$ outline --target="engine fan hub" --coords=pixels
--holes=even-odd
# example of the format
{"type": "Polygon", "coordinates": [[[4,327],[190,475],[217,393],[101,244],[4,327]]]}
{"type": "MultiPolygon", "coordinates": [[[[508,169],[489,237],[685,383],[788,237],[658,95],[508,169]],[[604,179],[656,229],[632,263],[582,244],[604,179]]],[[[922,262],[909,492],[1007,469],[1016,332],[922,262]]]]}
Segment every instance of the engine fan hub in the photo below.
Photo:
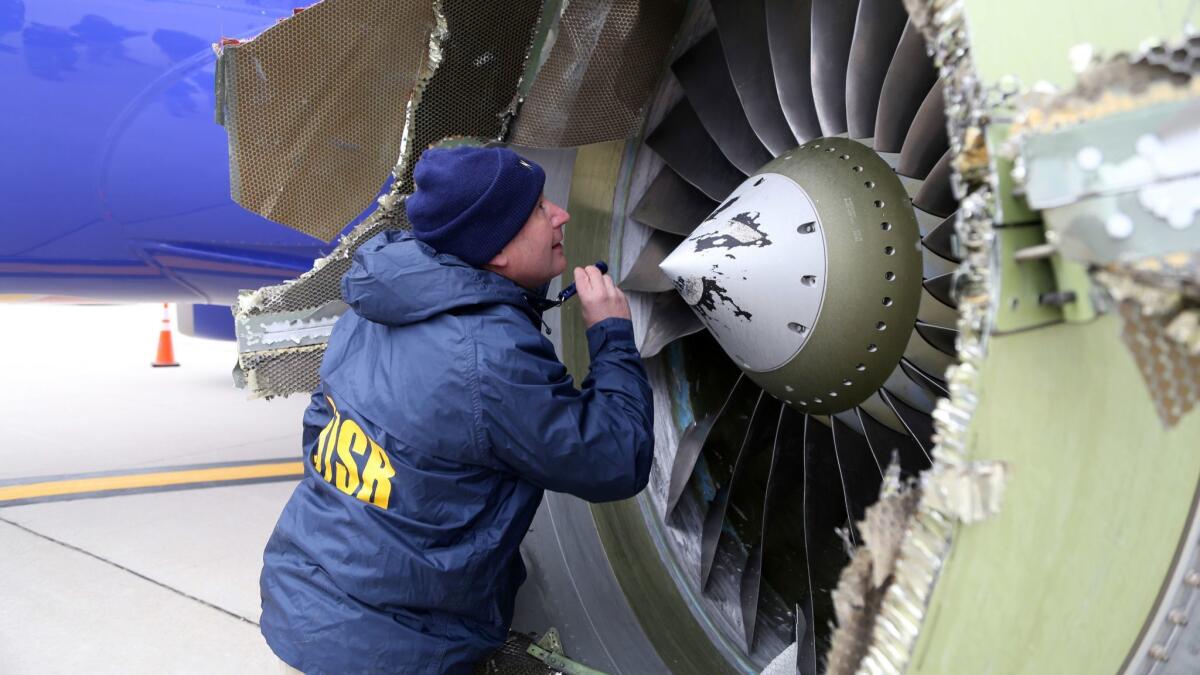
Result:
{"type": "Polygon", "coordinates": [[[900,360],[914,326],[921,295],[922,271],[919,230],[909,197],[895,172],[871,148],[847,138],[817,138],[767,163],[732,192],[661,265],[682,296],[735,363],[766,391],[796,408],[814,414],[833,414],[856,406],[879,389],[900,360]]]}

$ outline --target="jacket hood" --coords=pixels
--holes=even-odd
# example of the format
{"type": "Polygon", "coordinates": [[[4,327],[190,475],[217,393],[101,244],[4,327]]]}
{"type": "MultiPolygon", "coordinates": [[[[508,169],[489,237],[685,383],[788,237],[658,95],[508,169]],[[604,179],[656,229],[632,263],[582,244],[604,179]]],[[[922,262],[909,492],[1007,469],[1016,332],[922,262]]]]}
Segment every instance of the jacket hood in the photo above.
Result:
{"type": "Polygon", "coordinates": [[[471,266],[456,256],[439,253],[405,231],[386,231],[363,243],[355,253],[351,267],[343,277],[341,286],[343,298],[358,315],[376,323],[397,326],[418,322],[442,313],[469,306],[496,304],[513,304],[530,313],[532,319],[538,316],[533,309],[533,294],[498,274],[471,266]]]}

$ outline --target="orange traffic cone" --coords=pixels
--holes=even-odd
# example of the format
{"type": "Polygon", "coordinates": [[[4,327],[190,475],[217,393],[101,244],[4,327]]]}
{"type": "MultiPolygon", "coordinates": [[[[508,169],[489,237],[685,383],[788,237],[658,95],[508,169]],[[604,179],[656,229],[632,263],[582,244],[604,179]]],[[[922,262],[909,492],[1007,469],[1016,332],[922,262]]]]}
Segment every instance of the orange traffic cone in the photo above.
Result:
{"type": "Polygon", "coordinates": [[[163,311],[162,327],[160,332],[156,357],[152,365],[154,367],[176,367],[180,364],[175,361],[173,350],[172,333],[170,322],[169,307],[167,303],[163,303],[163,311]]]}

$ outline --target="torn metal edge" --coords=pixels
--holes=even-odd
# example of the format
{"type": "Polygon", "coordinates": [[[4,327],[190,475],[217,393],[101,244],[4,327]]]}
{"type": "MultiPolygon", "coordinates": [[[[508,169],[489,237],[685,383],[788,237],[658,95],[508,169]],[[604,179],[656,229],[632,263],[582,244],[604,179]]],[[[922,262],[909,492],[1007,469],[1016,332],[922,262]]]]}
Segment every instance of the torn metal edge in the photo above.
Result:
{"type": "Polygon", "coordinates": [[[892,582],[900,544],[913,519],[921,491],[915,481],[901,481],[898,460],[894,457],[881,485],[879,500],[868,508],[858,527],[863,543],[853,551],[851,561],[844,570],[832,595],[837,623],[830,650],[826,657],[826,675],[848,675],[858,668],[866,654],[884,596],[892,582]]]}
{"type": "MultiPolygon", "coordinates": [[[[571,36],[570,48],[577,53],[576,63],[590,65],[613,8],[608,5],[599,4],[590,8],[596,13],[588,17],[585,24],[587,31],[576,30],[571,36]],[[586,53],[585,58],[577,55],[581,53],[586,53]]],[[[542,50],[537,56],[538,61],[534,79],[553,54],[553,48],[557,42],[559,28],[570,7],[570,0],[563,0],[558,17],[552,26],[542,50]]],[[[571,87],[570,93],[564,96],[564,101],[575,101],[584,83],[581,72],[578,77],[567,82],[571,87]]],[[[518,84],[518,93],[521,105],[532,89],[534,83],[531,79],[527,87],[522,87],[523,83],[518,84]]],[[[517,108],[512,108],[512,114],[505,121],[503,137],[509,137],[508,130],[516,116],[517,108]]],[[[578,2],[574,9],[584,8],[587,3],[578,2]]],[[[563,129],[559,128],[556,132],[561,136],[563,129]]],[[[527,67],[529,58],[527,53],[527,67]]]]}
{"type": "MultiPolygon", "coordinates": [[[[995,314],[993,233],[996,179],[986,142],[986,129],[994,102],[1008,97],[984,88],[976,72],[968,37],[964,0],[903,0],[912,21],[922,31],[933,50],[934,61],[945,84],[948,135],[953,155],[953,188],[961,203],[955,227],[965,255],[957,273],[961,279],[957,343],[958,361],[946,372],[950,396],[939,400],[933,414],[935,430],[932,467],[923,475],[920,501],[899,547],[892,582],[885,593],[863,658],[856,668],[861,673],[902,674],[910,664],[936,582],[951,551],[954,529],[974,514],[970,508],[955,508],[946,485],[967,486],[966,494],[976,496],[957,506],[985,505],[978,515],[993,513],[999,506],[998,499],[983,498],[984,488],[965,478],[978,474],[977,467],[968,461],[968,427],[978,404],[979,379],[995,314]]],[[[982,475],[1004,474],[993,469],[982,475]]]]}
{"type": "Polygon", "coordinates": [[[339,297],[317,306],[289,312],[276,312],[253,315],[239,315],[236,321],[239,354],[310,345],[327,341],[338,318],[349,308],[339,297]]]}
{"type": "Polygon", "coordinates": [[[512,101],[502,114],[503,122],[499,139],[509,139],[512,123],[518,115],[521,107],[545,64],[549,59],[558,37],[559,28],[571,0],[544,0],[540,17],[525,53],[523,71],[517,82],[517,86],[512,101]]]}
{"type": "MultiPolygon", "coordinates": [[[[295,393],[300,393],[299,390],[276,390],[268,383],[263,383],[257,372],[257,367],[243,367],[241,355],[233,370],[233,378],[236,385],[248,391],[250,399],[263,398],[269,400],[276,397],[286,397],[295,393]]],[[[303,354],[322,353],[327,349],[327,343],[322,343],[265,352],[257,352],[252,355],[261,359],[273,356],[287,356],[292,357],[303,354]]]]}
{"type": "Polygon", "coordinates": [[[259,34],[242,39],[225,37],[211,46],[216,59],[214,82],[214,122],[225,128],[228,146],[230,187],[231,200],[241,205],[241,179],[238,147],[239,139],[239,130],[237,110],[237,72],[236,61],[239,47],[252,41],[261,35],[277,27],[301,13],[311,5],[296,8],[290,16],[278,20],[275,24],[264,29],[259,34]]]}
{"type": "Polygon", "coordinates": [[[237,205],[241,203],[241,172],[238,147],[239,131],[239,120],[236,111],[237,99],[236,56],[238,52],[236,44],[214,44],[213,48],[216,55],[216,72],[214,85],[216,94],[215,117],[216,122],[225,128],[228,148],[230,185],[230,197],[237,205]]]}
{"type": "Polygon", "coordinates": [[[1167,336],[1185,347],[1192,356],[1200,355],[1200,309],[1188,309],[1182,311],[1171,320],[1166,329],[1167,336]]]}
{"type": "Polygon", "coordinates": [[[983,521],[999,513],[1008,476],[1008,464],[995,461],[971,461],[963,464],[941,467],[924,481],[924,493],[930,506],[967,524],[983,521]]]}
{"type": "MultiPolygon", "coordinates": [[[[296,317],[273,314],[262,309],[269,295],[283,293],[288,286],[309,279],[331,261],[350,257],[367,235],[382,220],[393,220],[411,186],[402,180],[413,154],[416,114],[424,93],[443,61],[443,44],[449,36],[449,27],[444,8],[444,0],[432,0],[435,23],[429,35],[428,56],[420,70],[406,108],[399,155],[392,172],[395,179],[388,193],[380,197],[375,212],[351,232],[342,236],[337,247],[329,255],[314,261],[313,268],[296,279],[277,285],[242,292],[236,301],[234,313],[239,329],[239,343],[243,345],[277,343],[263,332],[266,320],[294,321],[296,317]]],[[[251,368],[247,368],[244,356],[261,355],[263,347],[241,349],[234,376],[235,384],[250,391],[252,397],[270,397],[295,393],[264,389],[251,368]]],[[[556,25],[567,5],[567,0],[560,0],[552,10],[547,6],[542,19],[549,22],[548,31],[556,25]]],[[[296,345],[281,350],[311,351],[310,347],[322,346],[322,340],[317,336],[305,333],[296,345]]],[[[223,115],[232,145],[235,121],[231,116],[223,115]]],[[[526,51],[527,65],[534,48],[532,40],[526,51]]],[[[226,90],[235,83],[226,79],[226,90]]],[[[285,339],[295,338],[296,334],[288,333],[289,337],[280,335],[285,339]]],[[[216,48],[223,52],[228,46],[216,48]]],[[[507,124],[500,134],[506,133],[507,124]]],[[[230,174],[236,176],[236,170],[230,174]]]]}
{"type": "MultiPolygon", "coordinates": [[[[404,198],[393,191],[379,198],[376,210],[349,233],[341,237],[338,244],[330,254],[314,261],[313,268],[296,278],[280,284],[241,292],[233,308],[239,346],[238,359],[233,376],[235,387],[248,390],[251,398],[285,396],[295,391],[275,391],[263,387],[254,373],[254,368],[248,365],[251,358],[260,357],[265,353],[256,349],[245,349],[241,346],[271,341],[258,331],[265,321],[275,317],[295,318],[288,313],[263,312],[263,307],[269,295],[285,293],[288,287],[310,279],[332,261],[349,258],[378,229],[379,221],[395,222],[400,209],[404,209],[404,198]]],[[[310,352],[316,347],[324,349],[324,341],[301,340],[300,344],[282,348],[273,344],[267,349],[274,351],[310,352]]],[[[317,308],[309,308],[307,312],[317,312],[341,302],[341,298],[334,298],[317,308]]]]}
{"type": "Polygon", "coordinates": [[[1197,96],[1199,84],[1187,74],[1174,71],[1164,65],[1146,62],[1145,53],[1133,55],[1119,53],[1107,61],[1101,61],[1094,54],[1086,67],[1077,73],[1078,82],[1073,88],[1060,92],[1053,89],[1037,88],[1022,97],[1021,113],[1014,119],[1006,146],[1016,146],[1027,135],[1051,133],[1106,118],[1119,113],[1132,111],[1163,103],[1183,101],[1197,96]]]}
{"type": "Polygon", "coordinates": [[[410,157],[414,135],[416,112],[425,91],[443,61],[442,44],[449,35],[448,23],[445,14],[442,0],[433,0],[435,24],[429,35],[428,56],[420,70],[412,93],[406,106],[405,123],[402,132],[399,157],[393,171],[395,179],[392,193],[396,194],[405,188],[401,179],[405,174],[410,157]]]}

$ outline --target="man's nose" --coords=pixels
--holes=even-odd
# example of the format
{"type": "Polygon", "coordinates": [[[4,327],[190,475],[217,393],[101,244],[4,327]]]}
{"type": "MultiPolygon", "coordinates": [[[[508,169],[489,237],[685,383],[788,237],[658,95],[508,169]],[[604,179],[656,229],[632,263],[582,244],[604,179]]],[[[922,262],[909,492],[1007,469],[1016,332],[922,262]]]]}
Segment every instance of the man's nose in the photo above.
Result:
{"type": "Polygon", "coordinates": [[[553,207],[556,211],[555,216],[557,217],[551,219],[555,224],[555,228],[560,228],[566,224],[570,219],[570,214],[564,209],[553,203],[553,207]]]}

